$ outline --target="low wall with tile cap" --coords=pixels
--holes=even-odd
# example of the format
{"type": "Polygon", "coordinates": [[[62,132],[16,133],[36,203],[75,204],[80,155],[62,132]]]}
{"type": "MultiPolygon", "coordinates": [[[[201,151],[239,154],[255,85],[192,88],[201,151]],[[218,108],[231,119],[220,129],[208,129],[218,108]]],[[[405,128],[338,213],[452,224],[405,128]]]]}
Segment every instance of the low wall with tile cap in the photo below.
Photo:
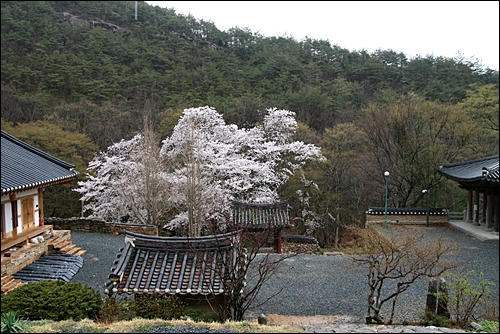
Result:
{"type": "MultiPolygon", "coordinates": [[[[387,208],[387,223],[392,224],[426,224],[427,220],[427,208],[387,208]]],[[[448,223],[448,211],[440,208],[429,208],[429,223],[435,224],[448,223]]],[[[366,224],[373,223],[384,223],[385,219],[385,208],[370,208],[366,213],[366,224]]]]}
{"type": "Polygon", "coordinates": [[[124,235],[124,230],[147,235],[151,235],[158,236],[158,229],[156,225],[140,224],[135,224],[116,222],[107,222],[102,219],[80,218],[57,218],[51,217],[46,219],[45,220],[45,224],[53,225],[53,228],[57,230],[67,230],[94,233],[98,233],[118,235],[124,235]]]}

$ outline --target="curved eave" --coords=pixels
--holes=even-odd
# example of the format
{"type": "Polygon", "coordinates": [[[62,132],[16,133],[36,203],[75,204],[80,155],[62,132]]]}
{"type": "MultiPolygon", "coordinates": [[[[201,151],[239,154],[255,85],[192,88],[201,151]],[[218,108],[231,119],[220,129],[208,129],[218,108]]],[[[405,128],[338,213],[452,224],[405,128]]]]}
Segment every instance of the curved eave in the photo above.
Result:
{"type": "Polygon", "coordinates": [[[489,183],[498,184],[499,182],[499,175],[498,171],[489,174],[485,176],[474,177],[472,178],[467,178],[459,177],[452,175],[449,174],[444,171],[438,170],[438,174],[439,173],[448,179],[461,183],[471,184],[474,183],[489,183]]]}
{"type": "Polygon", "coordinates": [[[59,184],[63,184],[72,182],[76,177],[78,173],[75,170],[75,174],[63,177],[56,178],[47,180],[42,182],[38,182],[17,186],[15,187],[3,188],[1,194],[4,195],[8,195],[13,193],[17,193],[22,191],[26,191],[43,187],[59,184]]]}
{"type": "Polygon", "coordinates": [[[139,289],[135,288],[131,289],[123,288],[122,287],[118,288],[114,287],[113,283],[105,285],[105,293],[109,294],[110,292],[120,294],[130,294],[128,295],[137,294],[149,294],[153,293],[158,294],[177,295],[206,296],[210,296],[227,295],[227,292],[222,289],[215,291],[210,291],[185,289],[160,289],[156,288],[148,289],[147,288],[139,289]]]}

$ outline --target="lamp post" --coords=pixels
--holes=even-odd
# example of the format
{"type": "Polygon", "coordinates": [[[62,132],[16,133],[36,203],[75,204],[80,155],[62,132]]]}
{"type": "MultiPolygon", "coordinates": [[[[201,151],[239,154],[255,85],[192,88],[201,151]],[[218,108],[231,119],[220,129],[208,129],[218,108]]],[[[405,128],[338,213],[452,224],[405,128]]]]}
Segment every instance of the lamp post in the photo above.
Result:
{"type": "Polygon", "coordinates": [[[387,225],[387,211],[388,193],[388,181],[389,173],[387,170],[385,173],[384,171],[385,181],[385,208],[384,223],[384,227],[388,226],[387,225]]]}
{"type": "Polygon", "coordinates": [[[427,206],[426,221],[426,225],[428,228],[429,224],[429,212],[430,208],[429,205],[430,205],[429,198],[429,190],[425,189],[423,190],[422,191],[423,194],[427,194],[427,206]]]}

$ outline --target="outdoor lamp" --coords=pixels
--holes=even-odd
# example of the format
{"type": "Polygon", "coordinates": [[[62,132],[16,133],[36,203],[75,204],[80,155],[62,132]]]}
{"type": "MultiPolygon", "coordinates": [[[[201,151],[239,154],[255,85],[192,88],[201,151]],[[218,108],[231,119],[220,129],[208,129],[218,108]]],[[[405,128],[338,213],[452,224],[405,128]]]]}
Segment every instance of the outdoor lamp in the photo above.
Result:
{"type": "Polygon", "coordinates": [[[387,226],[387,210],[388,192],[388,181],[389,173],[387,170],[385,173],[384,171],[385,181],[386,188],[385,195],[385,208],[384,223],[384,227],[387,226]]]}
{"type": "Polygon", "coordinates": [[[425,190],[422,190],[422,192],[424,195],[427,194],[427,206],[426,221],[426,225],[428,228],[429,224],[429,211],[430,209],[429,204],[430,206],[429,197],[429,191],[427,189],[423,189],[425,190]]]}

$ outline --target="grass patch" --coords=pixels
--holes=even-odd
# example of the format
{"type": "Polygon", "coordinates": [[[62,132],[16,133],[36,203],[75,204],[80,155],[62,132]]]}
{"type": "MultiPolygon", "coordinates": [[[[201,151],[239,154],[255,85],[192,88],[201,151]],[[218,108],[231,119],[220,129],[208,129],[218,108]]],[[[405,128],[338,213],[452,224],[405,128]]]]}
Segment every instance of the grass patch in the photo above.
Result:
{"type": "Polygon", "coordinates": [[[129,321],[120,321],[104,325],[88,319],[77,321],[68,320],[59,322],[51,321],[22,321],[23,326],[23,333],[60,333],[70,330],[74,331],[83,330],[87,332],[104,333],[129,333],[133,331],[147,331],[152,328],[159,327],[189,326],[196,327],[206,327],[212,330],[223,329],[231,330],[237,332],[272,333],[302,333],[303,329],[300,327],[286,325],[284,326],[277,326],[261,325],[250,321],[218,323],[214,322],[209,323],[201,322],[196,322],[190,319],[182,320],[172,320],[148,319],[137,318],[129,321]]]}
{"type": "Polygon", "coordinates": [[[480,328],[474,330],[473,332],[480,332],[495,333],[499,333],[499,322],[497,321],[488,321],[487,320],[479,322],[480,328]]]}

